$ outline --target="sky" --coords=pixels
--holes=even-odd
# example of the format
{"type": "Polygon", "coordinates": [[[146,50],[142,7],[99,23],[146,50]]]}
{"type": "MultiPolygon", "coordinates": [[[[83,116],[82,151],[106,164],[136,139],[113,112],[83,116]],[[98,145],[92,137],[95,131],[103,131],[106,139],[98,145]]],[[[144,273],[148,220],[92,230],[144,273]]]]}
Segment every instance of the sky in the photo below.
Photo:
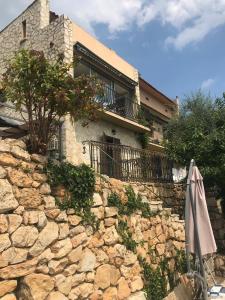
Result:
{"type": "MultiPolygon", "coordinates": [[[[60,14],[64,14],[80,25],[106,45],[138,69],[142,77],[171,98],[179,96],[181,100],[186,96],[199,89],[206,93],[210,93],[214,97],[221,96],[225,89],[225,0],[81,0],[51,0],[51,9],[60,14]]],[[[0,29],[6,25],[33,1],[31,0],[0,0],[0,29]]]]}

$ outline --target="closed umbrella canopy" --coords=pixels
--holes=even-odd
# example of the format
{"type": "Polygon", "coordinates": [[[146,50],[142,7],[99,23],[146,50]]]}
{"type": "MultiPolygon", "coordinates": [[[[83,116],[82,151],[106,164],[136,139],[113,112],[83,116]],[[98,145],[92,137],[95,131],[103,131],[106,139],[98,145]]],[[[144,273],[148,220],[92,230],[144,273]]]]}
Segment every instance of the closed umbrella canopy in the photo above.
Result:
{"type": "Polygon", "coordinates": [[[210,221],[207,207],[204,187],[203,183],[203,179],[193,159],[190,165],[187,183],[186,201],[185,212],[185,223],[186,245],[187,265],[188,271],[188,275],[195,278],[200,284],[200,289],[198,289],[197,296],[198,299],[208,299],[207,288],[207,283],[204,264],[204,255],[214,253],[217,249],[213,233],[210,221]],[[191,270],[190,257],[190,253],[195,254],[195,264],[196,270],[191,270]]]}
{"type": "Polygon", "coordinates": [[[189,175],[190,185],[188,190],[187,188],[186,211],[186,226],[187,250],[191,253],[198,254],[197,239],[199,239],[200,249],[200,254],[203,256],[207,254],[215,253],[217,249],[215,241],[208,212],[203,181],[203,179],[197,167],[198,166],[193,166],[192,171],[189,175]],[[190,196],[192,196],[193,206],[191,205],[190,196]],[[194,228],[195,226],[194,217],[196,220],[196,229],[194,228]]]}

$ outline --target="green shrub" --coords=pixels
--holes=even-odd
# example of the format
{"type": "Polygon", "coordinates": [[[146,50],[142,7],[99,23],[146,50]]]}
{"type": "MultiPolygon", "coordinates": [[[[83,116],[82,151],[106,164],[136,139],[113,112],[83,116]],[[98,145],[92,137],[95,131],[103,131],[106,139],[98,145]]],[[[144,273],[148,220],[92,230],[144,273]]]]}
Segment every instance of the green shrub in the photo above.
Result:
{"type": "Polygon", "coordinates": [[[143,149],[146,149],[149,143],[149,134],[147,133],[140,133],[138,136],[138,140],[140,143],[143,149]]]}

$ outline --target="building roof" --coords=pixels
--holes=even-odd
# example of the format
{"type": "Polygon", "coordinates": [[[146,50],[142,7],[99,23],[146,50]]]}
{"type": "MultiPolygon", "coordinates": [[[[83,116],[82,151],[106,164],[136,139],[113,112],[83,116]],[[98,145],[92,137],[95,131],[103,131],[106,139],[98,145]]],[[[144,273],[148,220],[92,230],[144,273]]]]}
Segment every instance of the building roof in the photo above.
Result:
{"type": "Polygon", "coordinates": [[[158,100],[167,105],[171,107],[177,107],[177,103],[168,97],[145,80],[143,78],[139,77],[139,81],[140,89],[142,89],[148,92],[156,97],[157,97],[158,100]]]}

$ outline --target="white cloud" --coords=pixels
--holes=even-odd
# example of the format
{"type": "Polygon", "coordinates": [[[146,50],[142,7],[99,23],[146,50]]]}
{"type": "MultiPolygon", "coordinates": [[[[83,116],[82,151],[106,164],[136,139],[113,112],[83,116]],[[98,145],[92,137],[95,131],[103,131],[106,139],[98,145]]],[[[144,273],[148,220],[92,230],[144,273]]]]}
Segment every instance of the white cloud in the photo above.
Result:
{"type": "Polygon", "coordinates": [[[188,26],[179,32],[176,37],[168,37],[166,40],[166,44],[173,44],[177,49],[181,49],[191,43],[196,43],[202,40],[211,32],[218,27],[224,24],[225,24],[225,4],[222,12],[214,12],[210,13],[208,12],[201,16],[196,20],[194,21],[192,25],[188,26]]]}
{"type": "Polygon", "coordinates": [[[109,30],[109,34],[116,35],[121,31],[128,30],[131,25],[142,27],[150,23],[154,20],[158,20],[164,26],[170,26],[174,28],[176,32],[175,36],[170,36],[165,40],[166,45],[171,45],[180,50],[189,44],[196,43],[202,40],[214,29],[225,24],[225,0],[106,0],[85,0],[81,2],[80,0],[65,0],[63,1],[53,0],[53,7],[59,11],[63,11],[81,24],[94,34],[94,24],[105,24],[109,30]]]}
{"type": "Polygon", "coordinates": [[[203,90],[207,90],[208,89],[215,83],[215,79],[211,78],[208,79],[203,81],[201,85],[201,89],[203,90]]]}
{"type": "Polygon", "coordinates": [[[140,19],[139,24],[143,25],[152,21],[153,18],[160,20],[162,24],[171,26],[175,28],[178,33],[174,36],[169,36],[166,40],[166,45],[173,45],[177,49],[181,49],[189,44],[198,42],[202,40],[211,32],[216,28],[224,24],[225,24],[225,0],[159,0],[155,0],[141,10],[143,18],[140,19]]]}
{"type": "Polygon", "coordinates": [[[113,35],[121,31],[129,29],[130,25],[134,23],[139,11],[141,10],[142,5],[145,0],[83,0],[85,1],[77,0],[62,0],[64,1],[52,0],[52,8],[59,12],[63,12],[72,18],[87,29],[93,33],[94,31],[94,25],[99,24],[104,24],[107,26],[109,33],[113,35]]]}
{"type": "MultiPolygon", "coordinates": [[[[60,14],[65,14],[85,28],[91,33],[95,34],[95,25],[104,24],[109,32],[109,37],[115,37],[122,31],[130,30],[134,26],[143,27],[156,20],[164,26],[171,26],[175,31],[174,35],[167,37],[165,43],[178,49],[182,49],[190,44],[197,43],[202,40],[215,29],[220,26],[225,24],[225,0],[81,0],[51,0],[53,10],[60,14]]],[[[20,12],[28,4],[32,2],[31,0],[9,0],[11,1],[0,0],[0,26],[2,27],[20,12]]]]}

